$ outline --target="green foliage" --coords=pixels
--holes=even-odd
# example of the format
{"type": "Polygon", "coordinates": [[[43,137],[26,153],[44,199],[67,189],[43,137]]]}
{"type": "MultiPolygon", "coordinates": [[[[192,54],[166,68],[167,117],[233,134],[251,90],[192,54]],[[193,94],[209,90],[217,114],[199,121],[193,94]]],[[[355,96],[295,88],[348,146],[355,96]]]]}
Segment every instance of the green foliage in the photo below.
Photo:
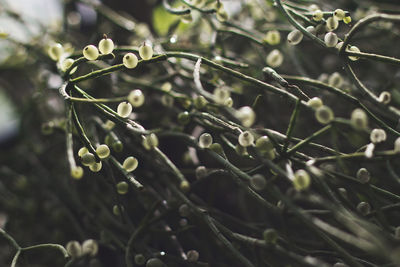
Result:
{"type": "MultiPolygon", "coordinates": [[[[9,47],[2,52],[21,51],[13,56],[1,54],[4,77],[0,77],[1,99],[12,98],[18,108],[3,104],[4,116],[11,113],[14,131],[16,118],[21,118],[17,134],[3,143],[0,158],[0,246],[12,246],[16,250],[0,255],[1,266],[140,266],[375,266],[396,266],[400,264],[399,250],[400,194],[399,162],[400,140],[399,71],[400,55],[396,45],[399,41],[400,6],[394,1],[336,1],[232,1],[202,0],[123,1],[123,12],[117,2],[108,4],[84,0],[63,1],[64,17],[53,26],[38,24],[39,37],[25,41],[6,29],[0,31],[1,42],[9,47]]],[[[26,26],[31,23],[9,5],[0,11],[10,20],[26,26]]]]}

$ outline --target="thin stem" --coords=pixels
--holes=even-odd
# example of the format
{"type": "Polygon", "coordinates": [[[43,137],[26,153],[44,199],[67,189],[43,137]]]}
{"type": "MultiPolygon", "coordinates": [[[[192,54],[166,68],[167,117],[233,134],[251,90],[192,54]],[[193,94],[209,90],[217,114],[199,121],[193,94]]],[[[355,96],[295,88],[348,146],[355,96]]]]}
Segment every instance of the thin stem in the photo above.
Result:
{"type": "Polygon", "coordinates": [[[329,131],[332,127],[332,125],[330,124],[322,128],[316,132],[304,139],[295,145],[287,151],[286,156],[290,156],[291,155],[302,147],[309,143],[310,142],[314,139],[329,131]]]}
{"type": "Polygon", "coordinates": [[[10,242],[10,243],[15,249],[20,250],[21,248],[15,240],[7,233],[0,227],[0,235],[1,235],[10,242]]]}
{"type": "Polygon", "coordinates": [[[168,2],[168,0],[163,0],[162,3],[164,8],[170,13],[176,15],[183,15],[190,14],[191,12],[190,8],[186,8],[180,9],[171,7],[171,6],[168,2]]]}
{"type": "Polygon", "coordinates": [[[82,141],[86,147],[95,157],[97,162],[100,162],[100,159],[97,154],[95,149],[92,145],[84,130],[82,125],[81,125],[80,121],[73,104],[71,106],[72,113],[72,117],[75,125],[75,127],[82,141]]]}
{"type": "Polygon", "coordinates": [[[62,246],[58,244],[53,244],[49,243],[47,244],[43,244],[35,245],[27,247],[21,248],[21,252],[24,251],[35,249],[47,248],[59,250],[63,255],[65,258],[69,257],[69,255],[66,249],[62,246]]]}
{"type": "Polygon", "coordinates": [[[365,26],[375,21],[381,20],[396,21],[400,21],[400,15],[377,14],[372,14],[358,21],[352,28],[345,36],[342,47],[339,51],[339,55],[343,55],[346,49],[346,48],[353,36],[365,26]]]}
{"type": "Polygon", "coordinates": [[[289,124],[286,134],[286,139],[282,148],[282,153],[285,154],[289,145],[293,131],[295,126],[299,111],[299,107],[300,101],[299,99],[296,103],[294,110],[292,113],[289,124]]]}
{"type": "Polygon", "coordinates": [[[361,108],[367,112],[369,116],[371,116],[375,122],[383,128],[399,137],[400,133],[395,130],[384,122],[384,121],[379,118],[371,111],[359,100],[353,96],[337,88],[316,80],[305,77],[285,75],[281,76],[290,81],[296,81],[310,85],[318,88],[325,89],[337,95],[361,108]]]}

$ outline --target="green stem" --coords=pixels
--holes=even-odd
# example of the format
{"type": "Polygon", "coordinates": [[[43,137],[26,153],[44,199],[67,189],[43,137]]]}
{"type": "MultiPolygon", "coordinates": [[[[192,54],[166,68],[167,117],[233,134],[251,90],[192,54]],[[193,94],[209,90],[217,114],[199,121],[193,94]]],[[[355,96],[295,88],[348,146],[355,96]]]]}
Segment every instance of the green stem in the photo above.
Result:
{"type": "Polygon", "coordinates": [[[304,146],[310,142],[314,139],[325,133],[331,129],[333,125],[329,124],[306,138],[301,141],[295,145],[287,151],[286,156],[290,156],[291,155],[302,147],[304,146]]]}
{"type": "Polygon", "coordinates": [[[400,15],[377,14],[376,14],[372,14],[358,21],[345,36],[342,47],[339,51],[339,55],[343,55],[346,49],[346,48],[353,36],[365,26],[375,21],[380,20],[396,21],[400,21],[400,15]]]}
{"type": "Polygon", "coordinates": [[[289,124],[286,134],[286,139],[282,148],[282,153],[285,154],[289,145],[292,135],[296,122],[298,116],[300,100],[299,99],[296,103],[294,110],[292,113],[289,124]]]}

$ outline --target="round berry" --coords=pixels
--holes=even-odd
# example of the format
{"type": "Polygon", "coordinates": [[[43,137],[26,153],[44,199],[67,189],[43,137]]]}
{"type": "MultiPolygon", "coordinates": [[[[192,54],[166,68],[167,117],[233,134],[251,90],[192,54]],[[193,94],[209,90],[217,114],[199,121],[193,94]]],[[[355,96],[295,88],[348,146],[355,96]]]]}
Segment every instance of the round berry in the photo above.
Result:
{"type": "Polygon", "coordinates": [[[263,237],[266,242],[267,243],[271,244],[275,244],[278,238],[278,234],[276,230],[272,228],[268,228],[270,229],[266,229],[263,233],[263,237]]]}
{"type": "Polygon", "coordinates": [[[248,131],[244,131],[246,132],[243,132],[239,135],[238,140],[239,144],[244,147],[247,147],[252,145],[254,141],[254,135],[248,131]]]}
{"type": "Polygon", "coordinates": [[[132,111],[132,105],[130,103],[126,102],[122,102],[118,105],[117,110],[118,115],[124,118],[125,118],[129,117],[132,111]]]}
{"type": "Polygon", "coordinates": [[[350,121],[352,126],[356,129],[360,130],[365,129],[367,128],[368,124],[368,117],[364,110],[358,108],[354,110],[353,110],[350,121]]]}
{"type": "Polygon", "coordinates": [[[179,207],[178,211],[180,216],[183,217],[188,217],[190,213],[190,209],[188,205],[187,204],[183,204],[179,207]]]}
{"type": "Polygon", "coordinates": [[[123,206],[115,205],[114,205],[112,210],[114,215],[119,216],[120,216],[122,211],[124,211],[124,207],[123,206]]]}
{"type": "Polygon", "coordinates": [[[112,40],[113,39],[107,38],[103,38],[99,43],[98,45],[99,49],[102,54],[109,54],[113,52],[114,48],[114,44],[112,40]]]}
{"type": "Polygon", "coordinates": [[[190,183],[187,181],[182,181],[179,186],[181,190],[182,191],[186,193],[187,192],[190,190],[190,183]]]}
{"type": "Polygon", "coordinates": [[[82,248],[81,244],[77,241],[69,241],[66,245],[65,247],[68,253],[71,257],[72,258],[77,258],[81,256],[82,254],[82,248]]]}
{"type": "Polygon", "coordinates": [[[81,158],[82,164],[85,166],[89,166],[95,163],[96,161],[95,162],[95,157],[92,153],[88,152],[88,153],[83,154],[81,158]]]}
{"type": "Polygon", "coordinates": [[[336,19],[341,20],[345,17],[345,12],[341,9],[336,9],[334,12],[334,17],[335,15],[336,19]]]}
{"type": "Polygon", "coordinates": [[[161,90],[165,92],[170,92],[172,88],[172,84],[170,82],[166,82],[161,85],[161,90]]]}
{"type": "Polygon", "coordinates": [[[360,168],[357,172],[356,177],[357,175],[358,180],[362,183],[368,183],[370,179],[370,175],[369,171],[365,168],[360,168]]]}
{"type": "Polygon", "coordinates": [[[144,60],[148,60],[152,58],[153,54],[153,50],[151,46],[150,46],[145,43],[139,47],[139,53],[140,57],[144,60]]]}
{"type": "Polygon", "coordinates": [[[252,108],[248,106],[244,106],[237,110],[236,115],[241,122],[243,126],[247,127],[251,127],[254,123],[256,118],[256,115],[252,108]]]}
{"type": "Polygon", "coordinates": [[[174,98],[172,96],[165,94],[161,96],[161,103],[166,107],[173,107],[174,102],[174,98]]]}
{"type": "Polygon", "coordinates": [[[268,54],[266,58],[266,62],[270,67],[275,68],[276,68],[282,65],[284,58],[283,54],[277,49],[274,49],[268,54]]]}
{"type": "MultiPolygon", "coordinates": [[[[355,52],[360,52],[359,48],[355,46],[350,46],[348,49],[348,51],[355,52]]],[[[353,61],[355,61],[359,59],[359,57],[355,56],[349,56],[349,59],[353,61]]]]}
{"type": "Polygon", "coordinates": [[[118,185],[116,185],[118,194],[124,195],[125,194],[128,192],[129,186],[127,182],[123,181],[120,182],[116,184],[118,185]]]}
{"type": "Polygon", "coordinates": [[[343,77],[337,72],[335,72],[331,74],[328,79],[328,84],[331,86],[340,88],[343,84],[343,77]]]}
{"type": "Polygon", "coordinates": [[[319,109],[318,108],[323,106],[323,104],[322,100],[318,97],[314,97],[312,98],[307,101],[307,105],[315,109],[319,109]]]}
{"type": "MultiPolygon", "coordinates": [[[[74,60],[70,58],[66,58],[68,59],[63,60],[61,64],[61,69],[64,73],[65,72],[71,67],[74,62],[74,60]]],[[[70,74],[73,74],[77,69],[77,67],[74,67],[70,72],[70,74]]]]}
{"type": "Polygon", "coordinates": [[[233,105],[233,99],[230,97],[229,97],[224,101],[223,105],[227,107],[232,107],[233,105]]]}
{"type": "Polygon", "coordinates": [[[70,173],[71,177],[78,180],[82,178],[84,173],[83,168],[79,166],[76,166],[71,168],[70,173]]]}
{"type": "Polygon", "coordinates": [[[316,35],[316,31],[317,32],[315,27],[313,26],[308,26],[306,29],[307,31],[313,35],[316,35]]]}
{"type": "Polygon", "coordinates": [[[115,127],[115,123],[113,121],[109,120],[107,120],[103,125],[105,129],[110,130],[111,130],[115,127]]]}
{"type": "Polygon", "coordinates": [[[195,175],[197,179],[201,179],[205,177],[206,177],[208,172],[206,167],[204,166],[198,166],[195,170],[195,175]]]}
{"type": "Polygon", "coordinates": [[[218,87],[214,89],[213,94],[215,102],[219,104],[224,104],[226,100],[230,97],[230,90],[226,87],[218,87]]]}
{"type": "Polygon", "coordinates": [[[325,27],[327,31],[333,31],[337,29],[339,25],[339,22],[336,17],[329,17],[326,21],[326,27],[325,27]]]}
{"type": "Polygon", "coordinates": [[[298,191],[304,190],[308,188],[310,186],[311,182],[310,176],[309,175],[305,170],[301,169],[295,172],[293,182],[294,188],[298,191]]]}
{"type": "Polygon", "coordinates": [[[385,141],[387,137],[386,132],[382,129],[373,129],[370,134],[370,138],[371,142],[375,144],[380,143],[385,141]]]}
{"type": "Polygon", "coordinates": [[[153,258],[149,259],[146,263],[146,267],[163,267],[164,265],[164,264],[160,259],[156,258],[153,258]]]}
{"type": "Polygon", "coordinates": [[[252,176],[249,182],[250,182],[250,186],[257,191],[261,191],[261,190],[265,189],[265,188],[267,184],[266,178],[262,175],[260,174],[256,174],[252,176]]]}
{"type": "Polygon", "coordinates": [[[101,144],[103,145],[99,145],[96,149],[96,152],[100,159],[104,159],[108,157],[110,155],[110,151],[109,147],[105,144],[101,144]]]}
{"type": "Polygon", "coordinates": [[[144,255],[142,254],[136,254],[134,258],[135,263],[140,266],[144,265],[146,261],[146,259],[144,255]]]}
{"type": "Polygon", "coordinates": [[[371,207],[369,203],[367,202],[361,202],[357,205],[357,209],[362,215],[366,215],[371,212],[371,207]]]}
{"type": "Polygon", "coordinates": [[[96,60],[98,58],[99,54],[99,52],[96,46],[92,45],[87,45],[83,50],[83,56],[88,60],[96,60]]]}
{"type": "Polygon", "coordinates": [[[320,10],[319,6],[315,4],[311,4],[308,8],[308,10],[313,11],[320,10]]]}
{"type": "Polygon", "coordinates": [[[321,123],[322,124],[327,124],[331,122],[334,118],[334,114],[332,110],[327,106],[322,106],[318,108],[317,107],[315,114],[317,121],[321,123]]]}
{"type": "Polygon", "coordinates": [[[212,136],[208,133],[202,133],[204,134],[200,135],[198,145],[199,143],[199,147],[204,148],[208,148],[212,145],[213,141],[213,140],[212,136]]]}
{"type": "Polygon", "coordinates": [[[399,241],[400,237],[400,226],[397,226],[395,229],[395,234],[394,234],[396,239],[398,239],[399,241]]]}
{"type": "Polygon", "coordinates": [[[223,157],[225,157],[224,151],[222,146],[220,146],[222,145],[218,143],[213,143],[210,147],[209,146],[210,150],[214,151],[214,152],[223,157]]]}
{"type": "Polygon", "coordinates": [[[276,45],[280,43],[281,37],[279,31],[275,30],[270,30],[272,31],[268,31],[264,40],[270,45],[276,45]]]}
{"type": "Polygon", "coordinates": [[[131,156],[127,158],[126,158],[123,163],[122,165],[124,169],[128,172],[131,172],[135,170],[138,166],[138,161],[135,157],[131,156]]]}
{"type": "Polygon", "coordinates": [[[132,53],[128,53],[124,55],[123,60],[123,64],[126,68],[131,69],[135,68],[136,67],[138,63],[138,59],[136,55],[132,53]]]}
{"type": "Polygon", "coordinates": [[[318,9],[318,10],[313,11],[312,16],[313,20],[316,21],[321,21],[323,17],[323,13],[322,11],[318,9]]]}
{"type": "Polygon", "coordinates": [[[112,142],[112,147],[115,152],[121,152],[123,149],[123,144],[122,142],[118,140],[119,141],[117,141],[113,143],[112,142]]]}
{"type": "Polygon", "coordinates": [[[273,143],[271,141],[268,137],[269,136],[261,136],[261,137],[257,139],[255,145],[257,149],[261,152],[267,152],[274,149],[273,143]]]}
{"type": "Polygon", "coordinates": [[[142,106],[145,100],[145,99],[144,95],[140,89],[136,89],[132,91],[131,91],[128,96],[128,101],[130,102],[133,107],[138,107],[142,106]]]}
{"type": "Polygon", "coordinates": [[[52,60],[57,61],[59,60],[64,52],[63,46],[59,43],[54,43],[56,44],[51,45],[48,50],[48,54],[52,60]]]}
{"type": "Polygon", "coordinates": [[[195,250],[191,250],[186,253],[188,262],[197,262],[199,258],[199,252],[195,250]]]}
{"type": "Polygon", "coordinates": [[[346,16],[343,18],[343,22],[347,24],[348,24],[352,21],[351,16],[346,16]]]}
{"type": "Polygon", "coordinates": [[[81,157],[85,154],[89,152],[87,148],[85,147],[81,147],[83,148],[80,148],[78,152],[78,156],[81,157]]]}
{"type": "Polygon", "coordinates": [[[145,149],[150,150],[158,146],[159,143],[157,135],[153,133],[152,133],[149,135],[145,136],[142,142],[142,146],[143,145],[145,149]]]}
{"type": "Polygon", "coordinates": [[[185,111],[184,112],[180,112],[178,115],[178,122],[183,125],[185,125],[189,123],[190,121],[190,116],[189,112],[185,111]]]}
{"type": "Polygon", "coordinates": [[[336,46],[338,42],[338,38],[336,34],[332,32],[329,32],[325,35],[324,40],[324,41],[327,47],[334,47],[336,46]]]}
{"type": "Polygon", "coordinates": [[[201,109],[205,107],[208,103],[208,102],[204,96],[200,95],[201,96],[196,96],[194,99],[193,103],[194,105],[197,109],[201,109]]]}
{"type": "Polygon", "coordinates": [[[300,43],[302,41],[303,37],[303,33],[300,31],[296,29],[295,29],[288,34],[287,39],[288,43],[292,45],[296,45],[300,43]]]}
{"type": "Polygon", "coordinates": [[[93,164],[89,166],[89,169],[93,172],[99,172],[102,168],[102,162],[97,162],[93,163],[93,164]]]}
{"type": "Polygon", "coordinates": [[[400,137],[399,137],[395,140],[394,145],[394,150],[397,154],[398,153],[400,152],[400,137]]]}
{"type": "Polygon", "coordinates": [[[82,244],[82,250],[83,254],[85,254],[89,255],[93,257],[97,255],[98,249],[98,245],[97,241],[96,241],[92,239],[87,239],[89,240],[85,240],[82,244]]]}

